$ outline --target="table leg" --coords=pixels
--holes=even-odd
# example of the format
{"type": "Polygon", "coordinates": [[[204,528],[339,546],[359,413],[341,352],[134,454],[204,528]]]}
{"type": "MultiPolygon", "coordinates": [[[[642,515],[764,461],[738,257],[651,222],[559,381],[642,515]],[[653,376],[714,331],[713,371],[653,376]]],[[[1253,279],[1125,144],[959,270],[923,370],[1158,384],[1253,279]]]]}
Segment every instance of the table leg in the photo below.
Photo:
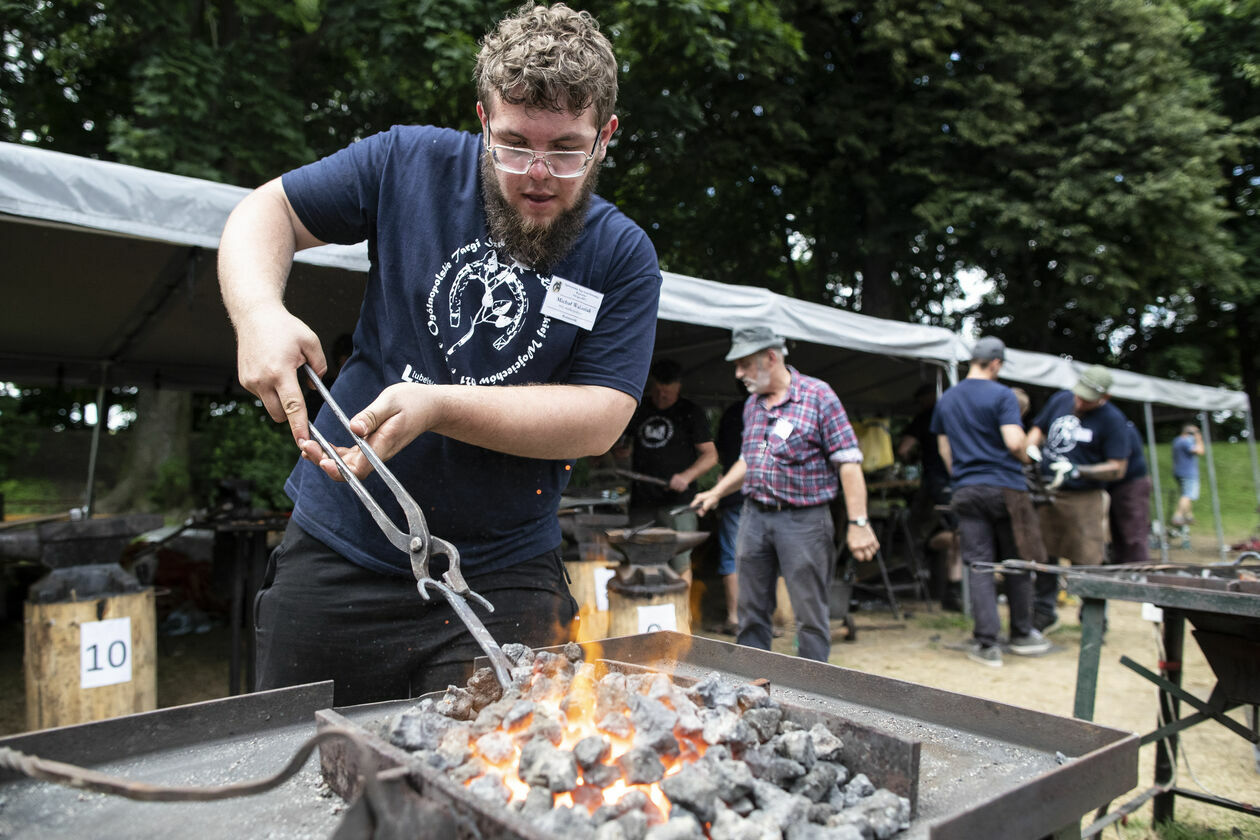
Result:
{"type": "MultiPolygon", "coordinates": [[[[1184,644],[1184,616],[1181,612],[1165,608],[1163,617],[1164,661],[1160,666],[1161,675],[1170,682],[1180,687],[1182,680],[1182,667],[1184,644]]],[[[1174,734],[1156,743],[1155,770],[1154,780],[1156,785],[1170,785],[1175,777],[1179,736],[1174,734]]],[[[1171,822],[1174,818],[1175,795],[1172,791],[1155,796],[1153,804],[1153,823],[1171,822]]],[[[1162,690],[1159,695],[1161,714],[1160,726],[1179,719],[1180,699],[1162,690]]]]}
{"type": "Polygon", "coordinates": [[[1078,669],[1074,711],[1074,716],[1079,719],[1093,721],[1105,612],[1105,599],[1083,598],[1081,615],[1082,631],[1078,661],[1078,669]]]}

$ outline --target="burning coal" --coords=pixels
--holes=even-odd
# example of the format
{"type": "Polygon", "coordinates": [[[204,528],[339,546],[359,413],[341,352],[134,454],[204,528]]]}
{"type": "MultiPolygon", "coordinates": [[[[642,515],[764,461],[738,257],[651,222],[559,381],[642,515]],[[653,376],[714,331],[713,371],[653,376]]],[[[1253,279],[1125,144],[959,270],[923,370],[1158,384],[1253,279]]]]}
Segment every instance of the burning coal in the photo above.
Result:
{"type": "Polygon", "coordinates": [[[807,729],[786,718],[785,709],[760,686],[723,680],[716,673],[684,689],[662,673],[610,671],[608,663],[584,663],[581,647],[570,643],[561,654],[511,644],[503,650],[513,664],[511,689],[503,691],[488,668],[477,671],[465,687],[451,686],[439,699],[427,698],[390,721],[388,740],[459,783],[490,806],[514,809],[538,827],[570,840],[704,840],[829,839],[834,840],[885,840],[908,826],[910,801],[874,784],[842,763],[843,741],[821,723],[807,729]]]}

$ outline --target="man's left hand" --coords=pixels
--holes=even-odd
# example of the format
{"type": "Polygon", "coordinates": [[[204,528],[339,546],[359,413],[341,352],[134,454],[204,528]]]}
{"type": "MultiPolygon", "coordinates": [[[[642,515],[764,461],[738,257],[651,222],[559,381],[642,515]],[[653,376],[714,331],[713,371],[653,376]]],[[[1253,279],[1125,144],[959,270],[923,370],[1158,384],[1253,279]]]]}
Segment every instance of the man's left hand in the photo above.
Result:
{"type": "MultiPolygon", "coordinates": [[[[382,460],[387,460],[434,424],[437,406],[432,387],[414,383],[399,383],[386,388],[371,404],[351,418],[350,428],[368,443],[382,460]]],[[[303,454],[306,459],[318,464],[329,477],[339,481],[344,480],[334,461],[325,454],[316,441],[305,441],[302,445],[303,454]]],[[[353,473],[360,479],[366,478],[373,468],[357,445],[353,447],[335,447],[353,473]]]]}
{"type": "Polygon", "coordinates": [[[874,558],[879,549],[879,542],[869,523],[865,525],[848,524],[846,542],[855,559],[860,562],[868,561],[874,558]]]}

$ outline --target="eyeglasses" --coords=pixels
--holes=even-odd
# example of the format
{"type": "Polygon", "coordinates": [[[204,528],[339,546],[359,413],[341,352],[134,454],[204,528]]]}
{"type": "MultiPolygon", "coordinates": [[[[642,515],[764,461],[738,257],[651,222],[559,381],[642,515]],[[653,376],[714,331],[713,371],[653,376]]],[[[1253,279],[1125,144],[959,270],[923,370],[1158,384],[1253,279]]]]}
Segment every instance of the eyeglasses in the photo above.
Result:
{"type": "MultiPolygon", "coordinates": [[[[512,174],[527,174],[537,159],[542,159],[547,170],[555,178],[575,178],[581,176],[586,170],[595,153],[600,138],[598,133],[589,154],[578,151],[557,151],[537,152],[532,150],[500,145],[491,145],[487,142],[486,149],[490,154],[496,168],[512,174]]],[[[487,137],[494,131],[486,119],[487,137]]]]}

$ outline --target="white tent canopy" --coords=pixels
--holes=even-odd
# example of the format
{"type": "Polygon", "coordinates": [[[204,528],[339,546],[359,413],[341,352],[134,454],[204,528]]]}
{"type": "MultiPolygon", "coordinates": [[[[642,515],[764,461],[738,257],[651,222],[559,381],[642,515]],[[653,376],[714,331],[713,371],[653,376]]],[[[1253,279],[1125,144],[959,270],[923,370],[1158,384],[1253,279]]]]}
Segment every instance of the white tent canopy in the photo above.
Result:
{"type": "MultiPolygon", "coordinates": [[[[247,192],[244,188],[0,142],[0,251],[5,255],[5,305],[0,308],[0,379],[65,384],[136,384],[218,391],[236,389],[234,337],[220,302],[213,258],[226,217],[247,192]]],[[[673,356],[685,367],[689,396],[715,403],[729,402],[739,396],[725,355],[731,328],[762,324],[795,341],[789,359],[803,371],[830,381],[853,414],[884,412],[904,404],[920,382],[933,381],[969,357],[968,345],[946,329],[873,318],[791,298],[752,286],[733,286],[665,272],[656,343],[657,356],[673,356]]],[[[301,252],[291,272],[285,303],[327,342],[354,330],[368,267],[367,248],[363,245],[322,247],[301,252]]],[[[1251,414],[1246,394],[1116,370],[1114,396],[1146,405],[1148,437],[1154,442],[1149,406],[1156,404],[1202,412],[1229,410],[1251,414]]],[[[1011,349],[1002,375],[1011,380],[1058,389],[1075,383],[1080,364],[1059,357],[1011,349]]]]}
{"type": "MultiPolygon", "coordinates": [[[[1114,398],[1144,403],[1156,403],[1173,407],[1198,411],[1229,411],[1249,413],[1250,405],[1246,394],[1242,392],[1158,378],[1113,368],[1112,394],[1114,398]]],[[[1081,371],[1086,367],[1084,363],[1049,354],[1009,349],[1001,373],[1003,379],[1029,384],[1058,388],[1069,388],[1075,384],[1081,371]]]]}

